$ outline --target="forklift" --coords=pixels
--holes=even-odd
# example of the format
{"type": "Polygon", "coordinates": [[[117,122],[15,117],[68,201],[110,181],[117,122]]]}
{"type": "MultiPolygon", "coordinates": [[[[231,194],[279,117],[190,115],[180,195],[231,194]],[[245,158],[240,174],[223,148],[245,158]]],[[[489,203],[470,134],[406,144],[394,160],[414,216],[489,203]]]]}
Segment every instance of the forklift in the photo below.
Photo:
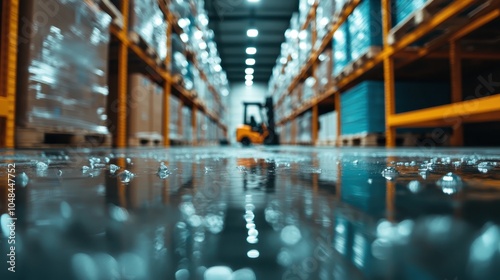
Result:
{"type": "Polygon", "coordinates": [[[248,146],[252,144],[279,145],[279,137],[275,130],[273,101],[271,97],[267,97],[264,104],[255,102],[244,102],[244,124],[239,126],[236,131],[236,141],[239,142],[244,146],[248,146]],[[249,116],[248,111],[249,107],[257,107],[261,119],[261,123],[257,123],[254,116],[249,116]],[[266,115],[262,114],[264,109],[266,110],[266,115]]]}

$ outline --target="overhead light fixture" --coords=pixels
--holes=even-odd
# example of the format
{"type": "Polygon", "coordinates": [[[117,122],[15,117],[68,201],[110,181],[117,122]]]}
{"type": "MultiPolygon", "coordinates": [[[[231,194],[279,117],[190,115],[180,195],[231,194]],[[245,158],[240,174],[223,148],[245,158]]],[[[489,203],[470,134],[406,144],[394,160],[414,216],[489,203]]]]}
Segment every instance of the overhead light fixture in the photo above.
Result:
{"type": "Polygon", "coordinates": [[[254,69],[252,68],[246,68],[245,70],[245,74],[250,75],[254,74],[254,69]]]}
{"type": "Polygon", "coordinates": [[[247,58],[249,59],[245,59],[247,60],[245,61],[246,65],[251,65],[249,66],[255,65],[256,62],[255,59],[251,58],[247,58]]]}
{"type": "Polygon", "coordinates": [[[257,29],[253,28],[249,29],[247,31],[247,36],[250,37],[257,37],[259,33],[257,29]]]}
{"type": "Polygon", "coordinates": [[[249,55],[253,55],[256,54],[257,50],[255,47],[247,47],[246,49],[246,53],[249,55]]]}
{"type": "Polygon", "coordinates": [[[253,85],[253,81],[251,80],[246,80],[245,84],[246,84],[247,87],[249,87],[253,85]]]}
{"type": "Polygon", "coordinates": [[[250,74],[246,74],[248,75],[245,75],[245,79],[248,80],[253,80],[254,76],[250,74]]]}

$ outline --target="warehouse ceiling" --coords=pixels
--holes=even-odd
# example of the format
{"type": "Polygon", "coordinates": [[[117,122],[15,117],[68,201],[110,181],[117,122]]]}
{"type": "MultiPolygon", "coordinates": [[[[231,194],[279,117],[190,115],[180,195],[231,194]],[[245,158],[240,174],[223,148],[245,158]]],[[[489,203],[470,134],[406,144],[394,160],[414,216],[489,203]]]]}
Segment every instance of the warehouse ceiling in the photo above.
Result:
{"type": "Polygon", "coordinates": [[[222,61],[222,67],[227,73],[229,81],[233,83],[245,81],[245,68],[254,67],[254,82],[268,82],[273,68],[281,50],[281,43],[285,41],[284,34],[289,25],[292,13],[298,11],[298,0],[279,1],[273,0],[261,0],[257,2],[249,2],[249,0],[205,0],[205,5],[208,12],[210,21],[209,25],[215,34],[215,39],[222,61]],[[260,34],[254,38],[247,37],[248,28],[256,28],[260,34]],[[254,55],[246,54],[246,47],[255,47],[258,52],[254,55]],[[248,58],[253,58],[257,61],[254,66],[247,66],[244,61],[248,58]]]}

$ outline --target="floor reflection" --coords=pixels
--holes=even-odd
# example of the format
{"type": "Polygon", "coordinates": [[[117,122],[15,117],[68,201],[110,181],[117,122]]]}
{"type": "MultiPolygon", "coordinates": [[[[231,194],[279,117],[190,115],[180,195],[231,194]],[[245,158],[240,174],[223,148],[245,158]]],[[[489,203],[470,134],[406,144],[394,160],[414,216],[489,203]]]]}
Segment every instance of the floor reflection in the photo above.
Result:
{"type": "MultiPolygon", "coordinates": [[[[257,149],[194,149],[37,152],[33,151],[0,154],[0,166],[5,167],[10,162],[16,162],[16,275],[1,270],[0,279],[312,279],[493,279],[500,274],[500,215],[500,151],[441,151],[426,155],[414,150],[401,150],[397,153],[383,150],[351,150],[279,148],[257,149]]],[[[2,224],[1,252],[8,252],[7,201],[8,196],[7,175],[4,168],[0,172],[2,224]]]]}

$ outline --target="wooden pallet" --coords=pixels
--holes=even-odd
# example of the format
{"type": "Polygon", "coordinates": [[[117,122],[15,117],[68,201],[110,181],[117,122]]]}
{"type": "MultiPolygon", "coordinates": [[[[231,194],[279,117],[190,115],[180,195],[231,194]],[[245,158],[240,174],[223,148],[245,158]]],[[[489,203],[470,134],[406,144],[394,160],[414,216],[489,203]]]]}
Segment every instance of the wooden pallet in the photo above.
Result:
{"type": "MultiPolygon", "coordinates": [[[[428,0],[428,2],[422,7],[411,14],[404,20],[391,29],[388,35],[388,44],[392,45],[421,24],[426,21],[430,19],[450,3],[450,0],[428,0]]],[[[451,23],[447,26],[457,24],[455,23],[451,23]]],[[[440,28],[447,28],[444,26],[440,28]]]]}
{"type": "Polygon", "coordinates": [[[138,133],[137,135],[130,137],[129,136],[128,143],[129,147],[163,147],[163,136],[160,135],[155,133],[138,133]]]}
{"type": "Polygon", "coordinates": [[[335,77],[335,82],[338,82],[342,80],[350,75],[358,69],[365,65],[367,61],[368,61],[376,56],[382,51],[382,47],[378,46],[373,46],[369,47],[365,53],[364,53],[354,61],[345,66],[343,70],[335,77]]]}
{"type": "Polygon", "coordinates": [[[334,146],[332,147],[336,146],[337,141],[335,140],[319,140],[316,144],[316,146],[334,146]]]}
{"type": "MultiPolygon", "coordinates": [[[[341,147],[365,147],[386,146],[386,138],[385,133],[361,133],[363,134],[346,135],[340,136],[339,143],[341,147]]],[[[404,138],[406,137],[398,136],[396,138],[396,146],[407,146],[408,141],[404,138]]]]}
{"type": "Polygon", "coordinates": [[[134,31],[129,31],[128,38],[129,36],[129,40],[138,46],[144,51],[146,55],[154,60],[157,66],[164,67],[165,67],[164,62],[159,56],[155,49],[151,46],[149,44],[141,35],[134,31]]]}
{"type": "Polygon", "coordinates": [[[68,147],[84,148],[107,147],[111,147],[112,142],[112,138],[110,134],[105,134],[79,130],[73,130],[53,128],[54,129],[36,128],[24,128],[18,127],[16,130],[16,148],[64,148],[68,147]]]}

